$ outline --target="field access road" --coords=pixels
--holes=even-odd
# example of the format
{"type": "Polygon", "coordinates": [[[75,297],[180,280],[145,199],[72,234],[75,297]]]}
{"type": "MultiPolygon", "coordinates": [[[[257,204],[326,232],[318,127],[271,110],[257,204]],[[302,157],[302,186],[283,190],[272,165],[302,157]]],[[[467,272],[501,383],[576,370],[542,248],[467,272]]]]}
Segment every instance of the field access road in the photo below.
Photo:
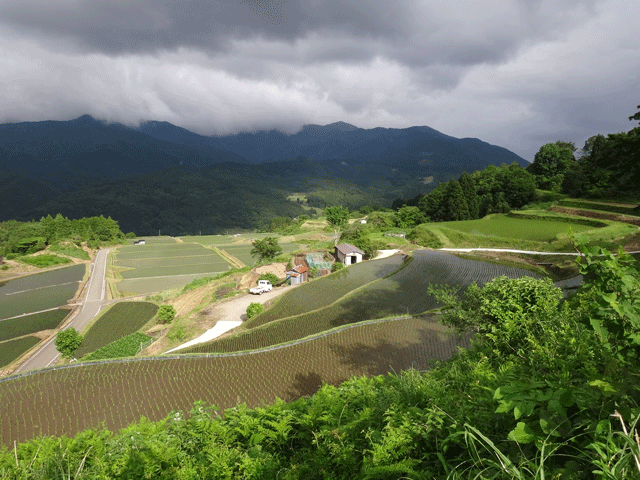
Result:
{"type": "MultiPolygon", "coordinates": [[[[107,258],[109,249],[98,250],[94,261],[91,266],[91,271],[89,280],[85,289],[85,295],[81,302],[81,306],[62,330],[72,327],[79,331],[85,328],[98,313],[105,303],[105,298],[106,282],[105,278],[107,258]]],[[[23,373],[28,371],[47,367],[55,363],[60,355],[54,345],[55,335],[53,335],[24,362],[12,373],[23,373]]]]}
{"type": "Polygon", "coordinates": [[[252,303],[265,303],[297,286],[286,285],[273,288],[271,291],[258,295],[247,294],[232,298],[217,305],[215,310],[218,320],[215,326],[196,338],[163,353],[164,354],[177,351],[185,348],[212,340],[242,324],[246,316],[247,307],[252,303]]]}

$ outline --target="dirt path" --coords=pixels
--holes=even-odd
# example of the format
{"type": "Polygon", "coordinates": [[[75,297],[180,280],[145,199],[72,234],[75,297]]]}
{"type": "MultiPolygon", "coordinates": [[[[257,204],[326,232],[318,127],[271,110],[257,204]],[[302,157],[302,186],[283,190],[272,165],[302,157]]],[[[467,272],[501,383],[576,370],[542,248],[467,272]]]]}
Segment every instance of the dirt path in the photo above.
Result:
{"type": "Polygon", "coordinates": [[[275,287],[272,291],[258,295],[247,294],[230,299],[214,306],[209,315],[217,319],[216,325],[195,339],[189,341],[164,353],[168,353],[211,340],[242,324],[246,317],[246,310],[250,303],[254,302],[263,304],[272,299],[290,290],[293,286],[283,286],[279,287],[275,287]]]}

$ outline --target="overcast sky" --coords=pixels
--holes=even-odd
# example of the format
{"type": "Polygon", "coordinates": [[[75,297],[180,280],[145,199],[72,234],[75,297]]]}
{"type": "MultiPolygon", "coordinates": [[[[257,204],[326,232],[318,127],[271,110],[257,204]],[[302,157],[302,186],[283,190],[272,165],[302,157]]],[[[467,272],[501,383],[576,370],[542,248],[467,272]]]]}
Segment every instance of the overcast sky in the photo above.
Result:
{"type": "Polygon", "coordinates": [[[475,137],[507,148],[530,160],[542,144],[560,139],[575,142],[579,148],[590,135],[626,131],[636,125],[628,120],[640,102],[640,35],[637,24],[640,13],[640,0],[393,0],[220,0],[0,0],[0,123],[11,121],[68,120],[86,113],[105,120],[134,124],[144,120],[163,120],[206,135],[275,128],[293,132],[306,123],[326,124],[342,120],[363,128],[426,125],[455,137],[475,137]]]}

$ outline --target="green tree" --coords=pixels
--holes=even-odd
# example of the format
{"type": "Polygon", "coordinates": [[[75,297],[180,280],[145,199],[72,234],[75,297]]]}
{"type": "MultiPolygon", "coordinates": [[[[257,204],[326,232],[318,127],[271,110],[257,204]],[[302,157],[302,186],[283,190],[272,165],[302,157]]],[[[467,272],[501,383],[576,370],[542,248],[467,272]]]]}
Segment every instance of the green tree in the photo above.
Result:
{"type": "Polygon", "coordinates": [[[75,328],[71,327],[58,333],[54,342],[57,350],[61,354],[63,358],[69,359],[74,358],[74,354],[81,344],[83,340],[83,337],[75,328]]]}
{"type": "Polygon", "coordinates": [[[469,213],[469,219],[475,219],[479,218],[479,203],[475,183],[471,175],[464,172],[459,180],[460,187],[461,187],[467,204],[469,213]]]}
{"type": "Polygon", "coordinates": [[[445,203],[446,191],[448,183],[440,183],[435,189],[428,194],[422,197],[419,201],[418,206],[423,213],[432,221],[437,222],[446,220],[445,203]]]}
{"type": "Polygon", "coordinates": [[[559,141],[555,143],[550,143],[543,145],[534,157],[534,161],[527,169],[537,177],[537,183],[539,188],[550,190],[559,190],[564,178],[565,173],[570,170],[575,161],[572,148],[575,150],[575,146],[571,143],[559,141]]]}
{"type": "Polygon", "coordinates": [[[337,246],[339,240],[342,232],[348,224],[349,214],[349,209],[337,206],[335,207],[329,207],[325,208],[324,213],[326,219],[328,223],[333,229],[334,242],[334,246],[337,246]]]}
{"type": "Polygon", "coordinates": [[[422,211],[416,206],[409,206],[405,205],[398,209],[395,215],[395,221],[396,225],[400,228],[412,228],[418,225],[427,221],[427,219],[422,211]]]}
{"type": "Polygon", "coordinates": [[[264,273],[259,276],[258,280],[267,280],[271,282],[273,286],[274,285],[278,282],[278,277],[273,273],[264,273]]]}
{"type": "Polygon", "coordinates": [[[446,220],[452,221],[463,220],[468,220],[470,217],[468,205],[463,191],[458,181],[456,180],[450,180],[447,185],[447,188],[445,194],[445,212],[446,220]]]}
{"type": "Polygon", "coordinates": [[[250,319],[256,316],[264,311],[264,307],[263,304],[257,302],[253,302],[251,303],[250,303],[246,310],[246,315],[248,319],[250,319]]]}
{"type": "Polygon", "coordinates": [[[258,257],[259,261],[267,260],[271,260],[273,259],[282,253],[282,248],[279,246],[277,237],[266,237],[262,239],[257,239],[252,242],[253,247],[250,252],[252,257],[258,257]]]}
{"type": "Polygon", "coordinates": [[[169,323],[175,318],[176,312],[175,308],[171,305],[161,305],[158,310],[157,317],[160,322],[164,324],[169,323]]]}
{"type": "Polygon", "coordinates": [[[517,209],[521,208],[534,200],[536,196],[536,183],[535,176],[530,173],[514,162],[510,165],[501,167],[497,175],[498,182],[500,186],[498,192],[494,192],[494,198],[497,193],[503,193],[505,201],[509,208],[506,211],[513,208],[517,209]]]}
{"type": "Polygon", "coordinates": [[[637,112],[633,115],[629,117],[629,119],[630,121],[635,120],[639,120],[640,122],[640,105],[639,105],[635,108],[639,109],[639,111],[637,112]]]}

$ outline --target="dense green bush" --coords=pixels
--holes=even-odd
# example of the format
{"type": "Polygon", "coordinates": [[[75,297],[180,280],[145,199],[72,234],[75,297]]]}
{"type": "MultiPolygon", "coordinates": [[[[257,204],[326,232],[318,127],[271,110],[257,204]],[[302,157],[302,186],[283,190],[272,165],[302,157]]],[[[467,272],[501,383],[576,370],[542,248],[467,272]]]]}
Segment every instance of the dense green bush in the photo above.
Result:
{"type": "Polygon", "coordinates": [[[248,319],[250,319],[256,316],[264,311],[264,307],[263,304],[257,302],[253,302],[247,307],[246,311],[246,315],[248,319]]]}
{"type": "Polygon", "coordinates": [[[270,281],[272,285],[278,284],[277,283],[279,279],[275,274],[271,273],[264,273],[259,276],[258,280],[266,280],[270,281]]]}
{"type": "Polygon", "coordinates": [[[71,260],[65,257],[61,257],[56,255],[48,254],[40,254],[42,255],[19,257],[17,261],[41,268],[64,264],[71,263],[71,260]]]}
{"type": "Polygon", "coordinates": [[[171,305],[161,305],[158,310],[157,315],[159,322],[164,324],[169,323],[175,318],[176,312],[175,308],[171,305]]]}

